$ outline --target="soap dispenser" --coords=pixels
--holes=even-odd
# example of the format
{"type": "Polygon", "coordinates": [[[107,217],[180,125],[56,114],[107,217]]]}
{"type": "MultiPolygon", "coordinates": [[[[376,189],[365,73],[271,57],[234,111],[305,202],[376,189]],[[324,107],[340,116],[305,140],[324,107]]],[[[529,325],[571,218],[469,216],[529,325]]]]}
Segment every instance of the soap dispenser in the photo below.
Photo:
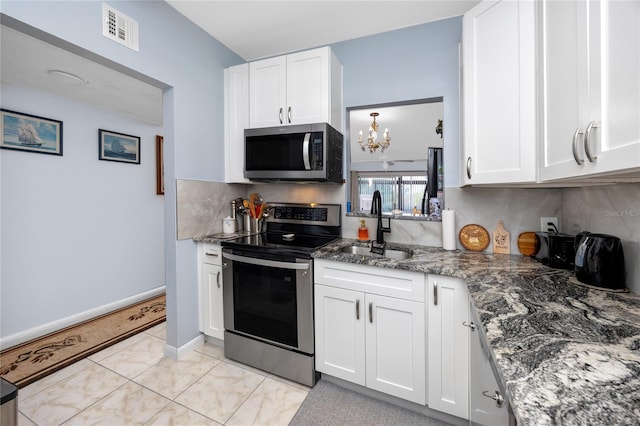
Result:
{"type": "Polygon", "coordinates": [[[361,220],[360,222],[360,226],[358,229],[358,240],[364,240],[368,241],[369,239],[369,234],[368,229],[366,225],[365,220],[361,220]]]}

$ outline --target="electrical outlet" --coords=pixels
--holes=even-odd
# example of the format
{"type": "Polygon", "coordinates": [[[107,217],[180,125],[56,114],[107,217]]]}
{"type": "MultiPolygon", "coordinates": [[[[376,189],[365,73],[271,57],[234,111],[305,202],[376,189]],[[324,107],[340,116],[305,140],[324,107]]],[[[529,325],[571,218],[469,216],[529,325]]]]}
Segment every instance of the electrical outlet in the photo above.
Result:
{"type": "Polygon", "coordinates": [[[558,222],[558,217],[541,217],[541,231],[544,232],[554,232],[559,231],[558,222]],[[555,229],[554,227],[555,224],[555,229]]]}

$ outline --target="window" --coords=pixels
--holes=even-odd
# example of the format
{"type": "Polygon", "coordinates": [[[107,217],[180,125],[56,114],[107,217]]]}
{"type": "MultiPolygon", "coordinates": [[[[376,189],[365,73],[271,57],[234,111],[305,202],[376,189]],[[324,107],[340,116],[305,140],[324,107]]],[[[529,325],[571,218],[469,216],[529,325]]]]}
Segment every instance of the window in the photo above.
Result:
{"type": "Polygon", "coordinates": [[[395,174],[368,172],[360,172],[354,171],[352,174],[352,181],[355,185],[355,189],[354,194],[359,194],[359,198],[354,210],[369,213],[371,208],[371,201],[374,191],[380,191],[382,200],[382,212],[389,213],[395,209],[400,209],[406,214],[412,214],[414,208],[420,211],[422,208],[422,201],[424,196],[427,183],[427,177],[416,172],[404,172],[401,174],[395,174]]]}

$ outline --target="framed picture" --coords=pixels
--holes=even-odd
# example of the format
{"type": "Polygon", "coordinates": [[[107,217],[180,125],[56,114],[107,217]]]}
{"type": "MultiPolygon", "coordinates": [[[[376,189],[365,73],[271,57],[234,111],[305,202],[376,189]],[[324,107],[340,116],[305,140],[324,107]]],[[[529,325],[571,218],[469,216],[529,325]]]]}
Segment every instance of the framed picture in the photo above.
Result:
{"type": "Polygon", "coordinates": [[[8,110],[1,109],[0,133],[2,134],[2,139],[0,145],[1,148],[57,155],[63,156],[63,142],[62,121],[55,120],[8,110]]]}
{"type": "Polygon", "coordinates": [[[106,130],[99,129],[99,159],[101,160],[140,164],[140,137],[118,133],[106,130]]]}
{"type": "Polygon", "coordinates": [[[163,143],[163,136],[157,135],[156,138],[156,195],[164,195],[164,166],[163,143]]]}

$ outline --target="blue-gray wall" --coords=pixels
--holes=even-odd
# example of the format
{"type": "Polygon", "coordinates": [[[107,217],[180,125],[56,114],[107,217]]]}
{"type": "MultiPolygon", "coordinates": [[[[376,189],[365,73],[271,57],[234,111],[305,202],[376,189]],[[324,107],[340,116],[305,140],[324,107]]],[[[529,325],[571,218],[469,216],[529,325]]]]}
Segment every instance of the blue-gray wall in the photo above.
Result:
{"type": "MultiPolygon", "coordinates": [[[[139,23],[140,37],[140,51],[136,52],[111,41],[101,35],[102,3],[98,1],[56,1],[4,1],[0,2],[0,12],[50,34],[163,83],[167,87],[164,99],[165,175],[164,226],[164,241],[165,283],[167,291],[167,343],[169,347],[179,348],[198,336],[197,283],[195,245],[189,241],[177,242],[176,237],[176,205],[175,178],[215,181],[222,181],[224,174],[222,158],[223,144],[223,71],[226,67],[242,62],[240,58],[176,11],[166,3],[158,1],[117,1],[110,4],[139,23]]],[[[2,232],[3,246],[11,246],[11,241],[5,241],[2,232]]],[[[14,183],[2,181],[3,188],[14,183]]],[[[70,230],[71,234],[81,231],[70,230]]]]}
{"type": "Polygon", "coordinates": [[[332,49],[343,66],[343,99],[345,108],[357,106],[436,97],[442,96],[444,100],[444,130],[445,182],[447,186],[459,186],[458,170],[459,166],[459,45],[462,29],[462,17],[456,17],[431,23],[333,44],[332,49]]]}

